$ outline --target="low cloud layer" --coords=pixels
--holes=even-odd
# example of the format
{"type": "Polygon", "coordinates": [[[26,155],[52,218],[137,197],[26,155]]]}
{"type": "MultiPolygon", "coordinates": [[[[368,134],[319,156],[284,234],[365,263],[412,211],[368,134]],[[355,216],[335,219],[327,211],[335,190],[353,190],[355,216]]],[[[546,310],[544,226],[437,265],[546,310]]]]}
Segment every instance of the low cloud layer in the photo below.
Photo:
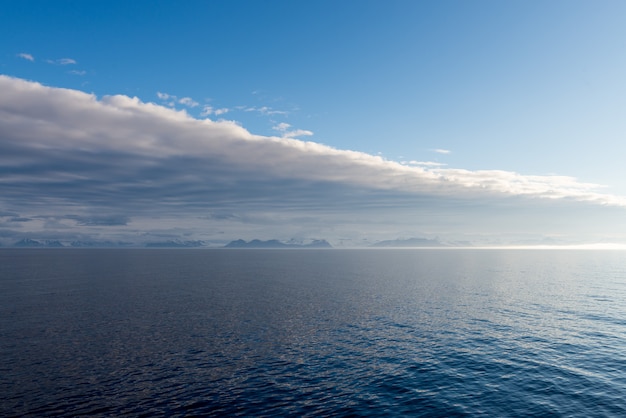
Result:
{"type": "MultiPolygon", "coordinates": [[[[281,234],[342,234],[362,228],[356,224],[371,225],[375,234],[407,230],[425,230],[424,216],[433,216],[441,230],[463,230],[463,219],[475,224],[503,206],[542,211],[551,207],[612,208],[611,213],[626,206],[626,198],[602,193],[602,187],[563,176],[531,176],[497,170],[471,171],[424,163],[406,165],[356,151],[341,150],[293,138],[313,134],[308,131],[298,131],[285,124],[275,126],[280,136],[256,136],[234,122],[196,119],[181,111],[121,95],[98,97],[80,91],[48,87],[20,79],[0,75],[0,212],[10,214],[0,218],[0,235],[15,237],[21,234],[88,233],[143,236],[156,233],[220,235],[228,226],[233,234],[264,233],[281,238],[281,234]]],[[[160,92],[159,100],[175,100],[187,106],[198,105],[187,98],[177,98],[160,92]]]]}

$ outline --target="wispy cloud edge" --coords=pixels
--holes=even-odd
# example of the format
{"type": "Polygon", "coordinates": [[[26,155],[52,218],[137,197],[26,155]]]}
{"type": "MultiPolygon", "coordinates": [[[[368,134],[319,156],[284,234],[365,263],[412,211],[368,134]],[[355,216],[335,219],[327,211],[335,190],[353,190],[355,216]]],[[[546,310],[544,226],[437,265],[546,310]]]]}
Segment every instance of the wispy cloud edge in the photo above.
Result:
{"type": "Polygon", "coordinates": [[[35,60],[32,54],[22,52],[17,54],[18,57],[29,61],[34,62],[35,60]]]}

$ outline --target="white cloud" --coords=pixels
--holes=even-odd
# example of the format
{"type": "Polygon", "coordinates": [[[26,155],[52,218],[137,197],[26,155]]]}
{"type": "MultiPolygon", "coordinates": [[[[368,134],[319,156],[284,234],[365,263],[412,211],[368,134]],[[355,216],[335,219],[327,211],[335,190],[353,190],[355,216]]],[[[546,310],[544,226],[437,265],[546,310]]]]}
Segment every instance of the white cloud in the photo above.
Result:
{"type": "MultiPolygon", "coordinates": [[[[253,135],[234,122],[192,118],[188,113],[122,95],[98,97],[75,90],[55,88],[0,75],[0,125],[4,134],[0,138],[0,212],[16,213],[25,218],[73,215],[82,219],[130,219],[126,225],[117,224],[105,227],[126,228],[150,223],[144,219],[152,217],[167,218],[189,226],[191,232],[198,229],[185,217],[205,215],[209,212],[240,213],[237,219],[273,219],[285,228],[294,228],[324,218],[315,227],[324,228],[340,225],[360,229],[365,225],[397,224],[400,231],[421,219],[433,226],[436,219],[465,223],[483,216],[473,224],[487,227],[503,214],[518,210],[518,216],[552,205],[570,205],[579,202],[603,206],[626,207],[626,198],[599,192],[601,187],[564,176],[529,176],[502,170],[469,170],[448,168],[429,162],[413,162],[407,165],[357,151],[341,150],[313,142],[294,139],[299,135],[311,135],[310,131],[298,130],[283,122],[274,127],[283,137],[253,135]],[[509,212],[495,209],[504,204],[509,212]]],[[[163,100],[171,100],[173,96],[160,92],[156,95],[163,100]]],[[[85,223],[84,228],[102,228],[106,226],[85,223]]],[[[589,215],[584,219],[601,219],[589,215]]]]}
{"type": "Polygon", "coordinates": [[[296,129],[294,130],[290,130],[291,126],[290,124],[282,122],[272,128],[272,129],[282,133],[282,138],[296,138],[300,136],[312,136],[314,132],[307,130],[296,129]]]}
{"type": "Polygon", "coordinates": [[[277,115],[281,115],[286,116],[290,112],[281,110],[276,110],[267,106],[258,107],[250,106],[237,106],[236,109],[245,111],[246,112],[257,112],[263,115],[270,116],[277,115]]]}
{"type": "Polygon", "coordinates": [[[45,61],[48,62],[48,63],[58,65],[70,65],[77,64],[77,61],[73,59],[69,58],[62,58],[60,59],[53,60],[49,59],[45,61]]]}
{"type": "Polygon", "coordinates": [[[75,75],[84,76],[86,73],[86,71],[82,70],[70,70],[69,73],[75,75]]]}
{"type": "Polygon", "coordinates": [[[442,167],[447,165],[448,164],[438,162],[424,161],[418,161],[412,160],[408,162],[408,164],[416,166],[431,167],[442,167]]]}
{"type": "MultiPolygon", "coordinates": [[[[254,135],[232,122],[194,119],[184,111],[178,111],[122,95],[108,96],[98,100],[95,96],[74,90],[53,88],[15,78],[0,76],[3,94],[0,100],[0,113],[5,133],[3,143],[18,147],[29,147],[34,150],[49,149],[70,151],[76,149],[98,152],[114,152],[133,157],[140,161],[144,158],[187,157],[216,157],[247,170],[254,168],[276,177],[313,179],[327,181],[337,181],[380,189],[391,189],[414,193],[452,194],[457,193],[467,194],[498,193],[505,195],[532,195],[538,197],[564,197],[607,203],[622,202],[621,198],[597,193],[598,185],[579,182],[568,176],[527,176],[512,172],[496,170],[474,171],[448,168],[426,169],[409,166],[357,151],[341,150],[313,142],[307,142],[287,137],[277,138],[254,135]]],[[[286,134],[308,132],[300,130],[290,131],[290,124],[282,123],[275,126],[276,130],[286,134]]]]}
{"type": "Polygon", "coordinates": [[[207,117],[211,115],[219,116],[223,114],[227,113],[231,110],[227,108],[220,108],[216,109],[209,105],[204,105],[203,108],[202,113],[201,111],[200,116],[205,117],[207,117]]]}
{"type": "Polygon", "coordinates": [[[200,104],[192,99],[193,98],[187,97],[183,97],[178,100],[178,103],[188,107],[196,107],[200,104]]]}
{"type": "Polygon", "coordinates": [[[441,154],[450,154],[451,152],[450,150],[444,149],[432,149],[433,152],[441,154]]]}
{"type": "Polygon", "coordinates": [[[290,124],[283,122],[282,122],[271,128],[274,130],[281,132],[286,132],[291,126],[290,124]]]}
{"type": "Polygon", "coordinates": [[[288,138],[296,138],[302,136],[310,136],[314,135],[312,131],[308,130],[296,129],[297,130],[290,131],[283,134],[283,137],[288,138]]]}
{"type": "Polygon", "coordinates": [[[33,56],[34,55],[32,55],[28,53],[20,53],[16,55],[21,58],[32,62],[35,60],[33,56]]]}
{"type": "Polygon", "coordinates": [[[165,105],[171,108],[175,108],[178,100],[176,96],[161,92],[157,92],[157,96],[163,103],[165,105]]]}
{"type": "Polygon", "coordinates": [[[157,92],[156,94],[159,99],[163,101],[166,105],[170,107],[174,107],[178,104],[180,104],[187,107],[192,108],[199,106],[199,103],[194,100],[190,97],[186,97],[178,98],[177,96],[162,92],[157,92]]]}

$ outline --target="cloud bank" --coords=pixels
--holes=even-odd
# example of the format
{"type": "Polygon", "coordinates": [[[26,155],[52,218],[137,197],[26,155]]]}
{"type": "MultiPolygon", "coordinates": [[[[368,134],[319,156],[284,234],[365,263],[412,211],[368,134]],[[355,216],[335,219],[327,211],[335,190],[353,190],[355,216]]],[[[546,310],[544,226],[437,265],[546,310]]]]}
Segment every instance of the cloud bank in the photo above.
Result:
{"type": "MultiPolygon", "coordinates": [[[[419,224],[423,231],[425,223],[414,218],[437,214],[438,226],[462,228],[462,213],[468,222],[474,222],[499,207],[544,208],[553,202],[559,207],[577,205],[626,208],[626,198],[600,193],[601,187],[564,176],[530,176],[499,170],[472,171],[425,164],[407,165],[357,151],[341,150],[293,137],[311,135],[311,131],[291,130],[288,124],[277,125],[275,129],[281,136],[256,136],[234,122],[192,118],[186,112],[120,95],[98,97],[80,91],[50,87],[16,78],[0,76],[0,193],[0,212],[10,214],[0,220],[0,235],[11,236],[35,232],[110,234],[153,234],[175,231],[183,233],[223,234],[226,227],[239,234],[246,232],[280,235],[281,230],[303,234],[344,233],[345,226],[358,222],[377,226],[377,233],[407,230],[419,224]]],[[[160,100],[177,100],[186,106],[197,106],[189,99],[158,93],[160,100]]]]}

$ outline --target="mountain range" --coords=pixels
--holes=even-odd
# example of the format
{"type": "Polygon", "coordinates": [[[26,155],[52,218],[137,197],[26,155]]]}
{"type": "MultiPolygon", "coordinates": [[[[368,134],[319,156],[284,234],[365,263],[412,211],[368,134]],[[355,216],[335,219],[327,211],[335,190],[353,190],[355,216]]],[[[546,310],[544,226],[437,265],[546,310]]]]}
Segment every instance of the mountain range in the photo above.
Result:
{"type": "Polygon", "coordinates": [[[333,248],[326,240],[314,240],[309,243],[292,243],[294,242],[286,243],[275,239],[263,241],[256,239],[250,241],[246,241],[239,239],[226,244],[224,248],[333,248]]]}

